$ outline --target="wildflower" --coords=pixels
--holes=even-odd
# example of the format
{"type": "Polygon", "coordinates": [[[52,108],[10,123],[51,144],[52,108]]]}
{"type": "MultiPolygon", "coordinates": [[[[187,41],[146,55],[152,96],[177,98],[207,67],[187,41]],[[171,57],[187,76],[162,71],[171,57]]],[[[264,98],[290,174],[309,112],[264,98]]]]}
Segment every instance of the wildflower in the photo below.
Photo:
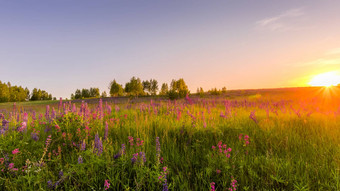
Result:
{"type": "Polygon", "coordinates": [[[255,115],[255,110],[251,112],[249,118],[250,116],[250,120],[251,119],[256,123],[258,123],[257,119],[255,115]]]}
{"type": "Polygon", "coordinates": [[[16,150],[15,148],[12,152],[13,155],[15,155],[19,153],[20,152],[18,148],[16,150]]]}
{"type": "Polygon", "coordinates": [[[129,142],[131,146],[135,145],[133,143],[134,141],[132,136],[128,136],[129,142]]]}
{"type": "Polygon", "coordinates": [[[221,170],[217,169],[216,168],[216,173],[219,174],[221,173],[221,170]]]}
{"type": "Polygon", "coordinates": [[[59,178],[62,178],[64,174],[62,170],[59,172],[59,178]]]}
{"type": "Polygon", "coordinates": [[[139,155],[142,159],[144,164],[146,161],[145,153],[144,152],[140,152],[139,155]]]}
{"type": "Polygon", "coordinates": [[[105,124],[105,128],[104,137],[104,141],[107,139],[108,135],[108,129],[109,131],[108,127],[108,123],[106,121],[105,124]]]}
{"type": "Polygon", "coordinates": [[[133,153],[133,157],[131,159],[132,164],[135,164],[137,160],[138,154],[139,153],[135,153],[134,155],[133,153]]]}
{"type": "Polygon", "coordinates": [[[50,119],[49,113],[49,110],[50,108],[48,104],[46,107],[45,117],[47,121],[48,120],[50,119]]]}
{"type": "Polygon", "coordinates": [[[232,178],[231,183],[230,185],[232,186],[227,189],[230,191],[236,191],[237,189],[237,180],[232,177],[230,178],[232,178]]]}
{"type": "Polygon", "coordinates": [[[105,190],[107,190],[111,187],[110,186],[109,180],[105,180],[104,186],[105,190]]]}
{"type": "Polygon", "coordinates": [[[48,188],[50,189],[54,189],[54,186],[52,181],[50,179],[47,183],[48,188]]]}
{"type": "Polygon", "coordinates": [[[37,132],[33,132],[31,133],[31,137],[34,141],[38,141],[39,140],[39,136],[37,132]]]}
{"type": "Polygon", "coordinates": [[[51,135],[48,135],[48,136],[45,143],[46,147],[47,148],[51,142],[52,138],[51,140],[51,135]]]}
{"type": "Polygon", "coordinates": [[[83,159],[82,156],[79,156],[78,159],[78,164],[82,164],[83,163],[83,159]]]}
{"type": "Polygon", "coordinates": [[[102,141],[99,137],[97,133],[95,136],[95,143],[93,152],[97,154],[97,156],[100,156],[102,154],[103,150],[103,148],[102,141]]]}
{"type": "Polygon", "coordinates": [[[81,144],[81,149],[83,152],[86,148],[86,143],[84,139],[81,144]]]}
{"type": "Polygon", "coordinates": [[[211,191],[215,191],[215,182],[211,182],[210,184],[211,188],[211,191]]]}

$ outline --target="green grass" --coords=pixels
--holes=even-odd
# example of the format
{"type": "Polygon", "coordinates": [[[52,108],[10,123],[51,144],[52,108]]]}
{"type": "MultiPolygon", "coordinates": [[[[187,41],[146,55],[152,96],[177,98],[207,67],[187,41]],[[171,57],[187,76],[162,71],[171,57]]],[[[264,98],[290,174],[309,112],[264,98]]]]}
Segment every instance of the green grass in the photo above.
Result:
{"type": "MultiPolygon", "coordinates": [[[[222,99],[201,99],[192,105],[179,101],[175,103],[159,102],[154,105],[143,103],[129,105],[125,104],[111,105],[113,111],[102,119],[98,119],[97,104],[90,105],[88,116],[83,117],[71,112],[49,122],[45,118],[33,120],[30,112],[27,132],[18,132],[10,128],[20,126],[22,118],[18,121],[13,117],[9,125],[10,129],[0,137],[0,158],[9,157],[0,166],[4,171],[0,173],[0,190],[47,190],[49,179],[54,184],[58,182],[57,190],[104,190],[104,180],[108,179],[111,185],[109,190],[162,190],[165,178],[158,179],[164,171],[163,167],[167,167],[167,183],[170,190],[210,190],[210,183],[215,182],[216,190],[225,190],[229,188],[233,178],[237,180],[237,190],[340,190],[340,139],[340,116],[314,112],[310,117],[304,111],[300,118],[287,106],[287,113],[277,109],[278,116],[271,111],[268,118],[265,110],[257,108],[261,102],[261,98],[252,98],[247,101],[253,106],[231,106],[231,115],[227,118],[220,117],[220,113],[226,111],[222,99]],[[217,146],[219,141],[232,149],[230,158],[218,153],[218,147],[214,151],[211,146],[217,146]],[[93,153],[95,134],[102,138],[103,152],[100,156],[93,153]],[[146,163],[138,158],[139,162],[131,163],[132,154],[143,151],[146,156],[146,163]],[[44,153],[46,137],[52,134],[52,141],[43,159],[44,165],[37,165],[44,153]],[[159,163],[159,159],[156,155],[156,137],[159,137],[163,162],[159,163]],[[129,145],[129,136],[143,140],[143,146],[129,145]],[[121,149],[122,144],[126,145],[125,154],[117,159],[113,158],[121,149]],[[239,134],[250,135],[250,144],[246,145],[243,139],[239,139],[239,134]],[[256,109],[257,124],[249,118],[249,113],[256,109]],[[39,131],[39,141],[34,141],[31,137],[32,131],[39,131]],[[108,139],[104,140],[105,122],[109,124],[108,139]],[[84,139],[86,143],[86,151],[72,145],[79,145],[84,139]],[[8,163],[14,163],[18,171],[8,170],[8,163]],[[16,157],[10,152],[17,148],[21,151],[16,157]],[[83,164],[78,164],[79,156],[83,157],[83,164]],[[63,177],[58,177],[61,169],[64,173],[63,177]],[[62,155],[56,155],[59,147],[62,155]],[[178,110],[182,116],[177,120],[178,110]],[[20,169],[27,165],[23,173],[20,169]],[[55,126],[60,126],[60,132],[55,126]],[[115,111],[116,105],[120,110],[115,111]]],[[[42,101],[41,105],[34,103],[36,107],[46,108],[42,101]]],[[[300,103],[294,103],[294,108],[298,107],[300,103]]],[[[24,108],[29,105],[20,105],[24,108]]]]}

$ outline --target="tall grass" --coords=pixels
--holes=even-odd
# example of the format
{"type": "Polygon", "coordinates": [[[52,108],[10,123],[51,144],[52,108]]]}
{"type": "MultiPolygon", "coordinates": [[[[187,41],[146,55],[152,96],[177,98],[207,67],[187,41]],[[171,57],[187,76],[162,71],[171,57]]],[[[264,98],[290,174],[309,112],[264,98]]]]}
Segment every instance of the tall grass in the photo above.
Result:
{"type": "Polygon", "coordinates": [[[129,190],[210,190],[213,182],[216,190],[236,189],[241,190],[340,190],[340,139],[340,114],[336,111],[320,111],[295,101],[270,101],[259,98],[233,101],[213,98],[192,100],[188,99],[174,102],[166,101],[130,104],[99,104],[75,106],[67,104],[55,109],[55,115],[52,111],[37,113],[29,112],[26,120],[25,113],[8,109],[3,114],[2,120],[10,121],[1,128],[0,143],[0,190],[46,190],[50,189],[63,190],[129,190]],[[157,154],[156,137],[160,141],[160,153],[157,154]],[[49,145],[45,143],[50,134],[52,139],[49,145]],[[111,186],[104,186],[105,180],[109,182],[111,186]],[[18,148],[20,153],[11,153],[18,148]],[[104,130],[107,122],[109,131],[104,130]],[[104,150],[98,153],[98,148],[104,150]],[[96,134],[99,139],[95,140],[96,134]]]}

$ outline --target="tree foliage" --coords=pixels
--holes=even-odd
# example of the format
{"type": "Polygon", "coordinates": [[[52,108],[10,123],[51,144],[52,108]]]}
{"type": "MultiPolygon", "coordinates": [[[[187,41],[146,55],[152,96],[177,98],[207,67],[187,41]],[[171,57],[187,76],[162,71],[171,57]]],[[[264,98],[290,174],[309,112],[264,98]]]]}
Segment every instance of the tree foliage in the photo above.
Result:
{"type": "Polygon", "coordinates": [[[169,98],[171,99],[184,98],[187,94],[191,94],[190,93],[186,84],[183,78],[178,79],[180,80],[172,80],[170,87],[170,89],[168,93],[169,98]]]}
{"type": "Polygon", "coordinates": [[[163,83],[161,87],[161,89],[159,95],[163,96],[168,95],[169,89],[169,88],[167,83],[163,83]]]}
{"type": "Polygon", "coordinates": [[[130,96],[136,96],[138,97],[140,95],[144,95],[145,92],[143,90],[143,86],[141,81],[140,78],[132,77],[130,80],[130,82],[127,82],[125,85],[125,92],[130,96]]]}
{"type": "Polygon", "coordinates": [[[113,97],[119,96],[123,96],[124,92],[122,85],[119,84],[115,81],[117,80],[114,80],[110,82],[110,87],[109,85],[110,92],[110,96],[113,97]]]}
{"type": "Polygon", "coordinates": [[[95,88],[91,87],[90,89],[83,88],[82,90],[78,89],[76,90],[74,94],[71,94],[71,99],[75,99],[92,98],[99,98],[100,96],[100,92],[99,88],[95,88]]]}

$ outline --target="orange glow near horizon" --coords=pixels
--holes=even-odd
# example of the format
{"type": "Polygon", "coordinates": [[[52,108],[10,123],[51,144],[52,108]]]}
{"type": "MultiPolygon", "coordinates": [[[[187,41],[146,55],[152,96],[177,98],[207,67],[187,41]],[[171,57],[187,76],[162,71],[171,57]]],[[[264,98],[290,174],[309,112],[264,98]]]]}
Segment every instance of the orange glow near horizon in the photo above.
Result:
{"type": "Polygon", "coordinates": [[[313,77],[309,83],[309,85],[314,86],[325,86],[323,87],[338,86],[336,85],[340,84],[340,76],[337,72],[333,71],[331,72],[330,72],[319,74],[313,77]]]}

